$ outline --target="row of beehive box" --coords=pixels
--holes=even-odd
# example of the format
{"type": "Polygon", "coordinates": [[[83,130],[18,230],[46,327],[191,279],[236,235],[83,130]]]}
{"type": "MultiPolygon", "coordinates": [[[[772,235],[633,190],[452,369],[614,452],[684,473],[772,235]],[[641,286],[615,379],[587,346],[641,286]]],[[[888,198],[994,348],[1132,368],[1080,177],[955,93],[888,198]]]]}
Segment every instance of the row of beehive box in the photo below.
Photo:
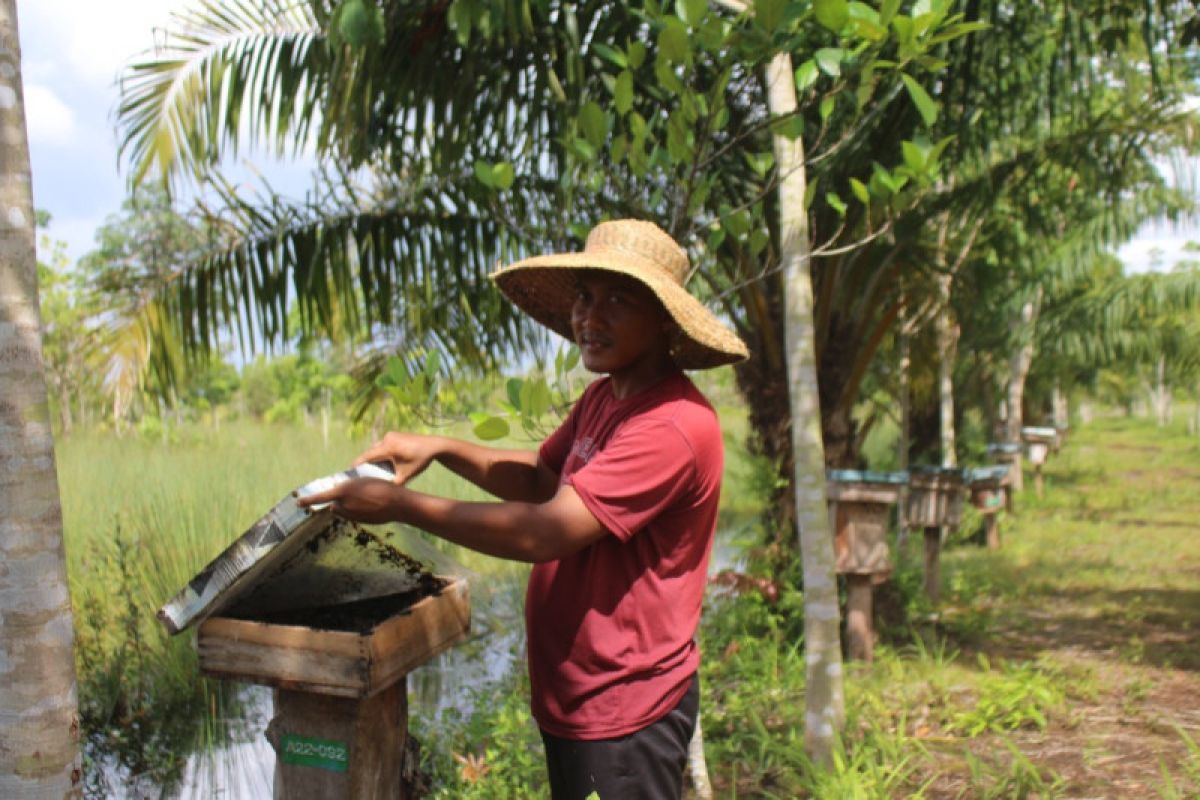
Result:
{"type": "Polygon", "coordinates": [[[969,494],[972,504],[984,514],[995,514],[1003,504],[1003,493],[1009,471],[1008,464],[968,469],[929,467],[915,468],[906,472],[869,472],[846,470],[830,470],[827,474],[827,495],[834,538],[838,573],[884,575],[891,572],[892,567],[887,535],[892,506],[898,504],[905,489],[907,497],[902,511],[904,524],[913,528],[956,527],[960,524],[964,494],[969,494]]]}

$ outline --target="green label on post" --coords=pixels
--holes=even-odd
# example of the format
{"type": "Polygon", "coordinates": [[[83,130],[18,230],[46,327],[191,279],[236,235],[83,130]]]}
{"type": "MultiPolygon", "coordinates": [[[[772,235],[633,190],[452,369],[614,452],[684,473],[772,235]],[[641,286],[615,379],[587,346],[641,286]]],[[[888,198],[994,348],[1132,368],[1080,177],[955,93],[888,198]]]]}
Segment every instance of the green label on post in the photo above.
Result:
{"type": "Polygon", "coordinates": [[[346,745],[342,742],[289,734],[282,737],[281,746],[281,756],[284,763],[314,767],[344,773],[348,768],[348,751],[346,745]]]}

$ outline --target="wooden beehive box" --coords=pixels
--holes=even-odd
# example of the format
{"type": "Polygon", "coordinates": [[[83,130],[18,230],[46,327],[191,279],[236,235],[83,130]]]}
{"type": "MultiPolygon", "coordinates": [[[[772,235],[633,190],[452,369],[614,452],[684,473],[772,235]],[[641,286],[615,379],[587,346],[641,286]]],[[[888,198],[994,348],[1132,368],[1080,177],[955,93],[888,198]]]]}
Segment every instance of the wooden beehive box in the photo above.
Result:
{"type": "Polygon", "coordinates": [[[871,575],[883,580],[893,571],[888,540],[890,509],[899,499],[901,488],[907,480],[907,473],[882,473],[845,470],[832,470],[827,473],[827,498],[834,537],[835,569],[840,574],[871,575]]]}
{"type": "Polygon", "coordinates": [[[995,442],[987,444],[986,451],[989,457],[1002,464],[1009,464],[1014,463],[1019,457],[1021,453],[1021,444],[1018,442],[995,442]]]}
{"type": "Polygon", "coordinates": [[[965,471],[965,478],[968,488],[972,505],[983,514],[993,514],[999,511],[1004,503],[1003,487],[1006,481],[1010,467],[1007,464],[987,467],[972,468],[965,471]]]}
{"type": "Polygon", "coordinates": [[[389,687],[407,673],[466,637],[471,619],[468,587],[464,578],[438,576],[377,533],[335,517],[328,508],[303,509],[296,499],[349,479],[364,477],[392,480],[392,472],[376,465],[366,464],[310,483],[282,499],[160,609],[159,617],[172,634],[198,624],[197,643],[201,671],[211,676],[244,680],[291,690],[352,698],[369,697],[389,687]]]}
{"type": "Polygon", "coordinates": [[[962,509],[963,479],[962,471],[956,468],[918,467],[910,471],[909,490],[906,503],[906,518],[908,525],[915,527],[956,527],[960,524],[962,509]]]}
{"type": "Polygon", "coordinates": [[[1052,427],[1024,427],[1021,433],[1021,437],[1026,446],[1030,462],[1036,466],[1044,465],[1051,447],[1055,446],[1058,440],[1058,431],[1052,427]]]}
{"type": "Polygon", "coordinates": [[[199,626],[197,641],[201,671],[210,676],[243,680],[292,690],[347,697],[367,697],[391,686],[401,677],[466,637],[470,622],[470,604],[467,582],[461,578],[439,579],[439,585],[423,597],[383,597],[333,609],[272,615],[269,621],[222,616],[210,617],[199,626]],[[342,618],[324,621],[336,613],[342,618]]]}

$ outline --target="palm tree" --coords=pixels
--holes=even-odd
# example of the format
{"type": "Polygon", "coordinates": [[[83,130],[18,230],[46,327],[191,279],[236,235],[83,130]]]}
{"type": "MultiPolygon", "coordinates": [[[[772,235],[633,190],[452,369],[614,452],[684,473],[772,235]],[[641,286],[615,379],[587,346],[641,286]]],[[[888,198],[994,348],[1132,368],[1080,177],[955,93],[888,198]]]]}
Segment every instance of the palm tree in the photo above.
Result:
{"type": "Polygon", "coordinates": [[[15,0],[0,2],[0,89],[9,101],[0,103],[0,124],[6,132],[0,151],[0,201],[4,210],[4,224],[0,228],[0,560],[5,565],[0,571],[0,662],[5,677],[0,688],[0,795],[13,798],[78,796],[81,781],[71,605],[68,591],[50,417],[43,372],[28,141],[26,133],[20,53],[15,0]]]}

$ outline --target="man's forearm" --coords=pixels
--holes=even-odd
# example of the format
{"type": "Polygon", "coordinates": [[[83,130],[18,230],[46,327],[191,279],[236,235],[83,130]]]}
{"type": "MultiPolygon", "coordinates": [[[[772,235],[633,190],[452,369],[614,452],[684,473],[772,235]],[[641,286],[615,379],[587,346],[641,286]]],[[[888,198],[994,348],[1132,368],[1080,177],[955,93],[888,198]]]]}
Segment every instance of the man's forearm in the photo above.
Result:
{"type": "Polygon", "coordinates": [[[545,561],[560,556],[553,543],[558,540],[557,533],[533,503],[515,501],[499,503],[458,501],[417,492],[401,487],[395,487],[396,497],[392,515],[397,521],[415,526],[454,543],[485,554],[508,559],[529,562],[545,561]]]}
{"type": "Polygon", "coordinates": [[[557,482],[554,476],[538,466],[537,453],[533,451],[511,450],[489,447],[441,436],[438,440],[438,453],[436,460],[448,469],[498,498],[508,501],[532,503],[544,502],[553,496],[557,482]]]}

